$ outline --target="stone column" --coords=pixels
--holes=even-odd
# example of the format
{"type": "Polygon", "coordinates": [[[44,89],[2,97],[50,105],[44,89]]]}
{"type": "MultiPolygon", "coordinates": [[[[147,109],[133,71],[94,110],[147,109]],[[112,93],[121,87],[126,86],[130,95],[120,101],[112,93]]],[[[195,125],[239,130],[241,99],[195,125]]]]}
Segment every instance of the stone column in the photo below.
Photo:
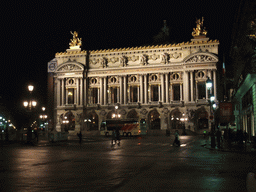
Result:
{"type": "Polygon", "coordinates": [[[160,91],[161,87],[159,83],[158,88],[158,95],[159,99],[158,97],[159,103],[161,100],[161,89],[160,91]]]}
{"type": "Polygon", "coordinates": [[[87,98],[87,91],[88,87],[87,83],[87,79],[85,77],[84,82],[84,106],[87,106],[87,101],[88,103],[87,98]]]}
{"type": "Polygon", "coordinates": [[[76,89],[74,91],[75,95],[74,96],[74,101],[75,99],[74,104],[79,105],[79,83],[78,78],[75,79],[76,85],[76,89]]]}
{"type": "Polygon", "coordinates": [[[127,104],[127,76],[124,76],[124,104],[127,104]]]}
{"type": "Polygon", "coordinates": [[[140,75],[140,101],[139,101],[142,105],[143,101],[143,75],[140,75]]]}
{"type": "Polygon", "coordinates": [[[187,103],[189,99],[189,85],[188,87],[189,83],[188,73],[186,70],[184,73],[183,83],[183,87],[184,91],[183,89],[184,93],[184,102],[187,103]]]}
{"type": "Polygon", "coordinates": [[[173,84],[171,82],[170,87],[170,102],[174,101],[173,100],[173,84]]]}
{"type": "Polygon", "coordinates": [[[184,100],[183,99],[183,84],[181,82],[180,87],[180,101],[184,100]]]}
{"type": "Polygon", "coordinates": [[[131,96],[130,89],[130,85],[128,85],[128,103],[132,102],[131,101],[131,96]]]}
{"type": "Polygon", "coordinates": [[[119,77],[120,81],[120,104],[123,104],[123,77],[121,76],[119,77]]]}
{"type": "Polygon", "coordinates": [[[217,99],[217,89],[216,82],[217,84],[216,79],[216,70],[214,70],[213,73],[213,81],[214,91],[214,95],[216,101],[217,99]]]}
{"type": "MultiPolygon", "coordinates": [[[[214,85],[214,84],[212,76],[212,71],[208,71],[209,75],[209,77],[212,81],[213,87],[214,85]]],[[[210,94],[212,94],[214,88],[212,87],[210,90],[210,94]]]]}
{"type": "Polygon", "coordinates": [[[208,91],[209,91],[207,87],[206,88],[206,83],[205,81],[206,93],[206,99],[207,101],[209,96],[208,95],[208,91]]]}
{"type": "MultiPolygon", "coordinates": [[[[104,100],[104,105],[107,105],[107,77],[104,77],[104,92],[103,96],[104,100]]],[[[102,102],[103,104],[103,99],[102,102]]],[[[102,92],[102,91],[101,90],[101,92],[102,92]]]]}
{"type": "Polygon", "coordinates": [[[196,100],[198,100],[198,81],[196,81],[196,100]]]}
{"type": "Polygon", "coordinates": [[[83,105],[83,80],[84,79],[80,78],[80,105],[83,105]]]}
{"type": "Polygon", "coordinates": [[[151,102],[151,83],[149,86],[149,102],[151,102]]]}
{"type": "Polygon", "coordinates": [[[117,87],[117,103],[120,103],[120,87],[117,87]]]}
{"type": "Polygon", "coordinates": [[[57,106],[60,106],[60,79],[57,79],[57,106]]]}
{"type": "Polygon", "coordinates": [[[144,103],[147,104],[148,102],[148,92],[147,79],[147,75],[144,75],[144,103]]]}
{"type": "Polygon", "coordinates": [[[100,98],[99,102],[101,106],[103,103],[103,81],[102,83],[103,80],[100,76],[100,95],[99,93],[100,97],[100,98]]]}
{"type": "Polygon", "coordinates": [[[168,74],[165,74],[165,87],[166,99],[166,103],[169,103],[169,83],[168,74]]]}
{"type": "Polygon", "coordinates": [[[97,104],[100,104],[100,88],[97,88],[97,96],[98,96],[97,100],[97,104]]]}
{"type": "Polygon", "coordinates": [[[165,98],[164,95],[165,97],[164,92],[164,74],[161,74],[161,100],[163,104],[165,102],[165,98]]]}
{"type": "Polygon", "coordinates": [[[65,89],[66,91],[65,90],[66,94],[66,104],[68,104],[68,89],[65,89]]]}
{"type": "Polygon", "coordinates": [[[140,102],[140,86],[137,86],[137,90],[138,96],[137,95],[138,99],[137,97],[137,102],[140,102]]]}
{"type": "Polygon", "coordinates": [[[190,89],[191,93],[191,100],[193,103],[194,99],[194,85],[193,87],[194,83],[193,72],[190,72],[190,83],[191,91],[190,89]]]}
{"type": "Polygon", "coordinates": [[[65,78],[61,79],[62,83],[62,88],[61,92],[62,98],[62,104],[60,105],[64,106],[65,104],[65,99],[64,101],[65,95],[65,83],[64,79],[65,78]]]}

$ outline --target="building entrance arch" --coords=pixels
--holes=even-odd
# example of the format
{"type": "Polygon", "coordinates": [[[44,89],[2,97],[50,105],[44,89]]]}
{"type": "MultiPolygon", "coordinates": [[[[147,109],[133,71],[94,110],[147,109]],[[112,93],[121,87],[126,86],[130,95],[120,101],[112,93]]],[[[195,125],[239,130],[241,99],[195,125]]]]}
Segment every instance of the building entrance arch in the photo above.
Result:
{"type": "Polygon", "coordinates": [[[155,129],[160,130],[161,126],[160,121],[160,115],[156,109],[155,109],[151,111],[150,111],[148,116],[149,122],[149,129],[153,130],[155,129]]]}
{"type": "Polygon", "coordinates": [[[138,114],[135,109],[132,109],[132,110],[128,112],[127,117],[129,119],[131,119],[138,120],[139,116],[138,118],[138,114]]]}
{"type": "Polygon", "coordinates": [[[205,130],[209,128],[208,120],[208,116],[209,116],[207,111],[206,111],[204,107],[200,108],[197,110],[198,115],[197,113],[198,119],[198,129],[200,130],[204,129],[205,130]]]}
{"type": "Polygon", "coordinates": [[[174,109],[170,114],[170,125],[171,129],[182,129],[184,128],[184,124],[181,120],[182,116],[182,114],[178,109],[174,109]]]}
{"type": "Polygon", "coordinates": [[[87,130],[91,131],[92,130],[99,130],[99,125],[98,121],[99,122],[97,113],[94,111],[88,114],[87,125],[87,130]]]}
{"type": "Polygon", "coordinates": [[[61,122],[61,129],[62,131],[66,131],[66,132],[70,130],[75,130],[75,118],[74,114],[70,111],[64,114],[61,114],[60,118],[61,122]]]}

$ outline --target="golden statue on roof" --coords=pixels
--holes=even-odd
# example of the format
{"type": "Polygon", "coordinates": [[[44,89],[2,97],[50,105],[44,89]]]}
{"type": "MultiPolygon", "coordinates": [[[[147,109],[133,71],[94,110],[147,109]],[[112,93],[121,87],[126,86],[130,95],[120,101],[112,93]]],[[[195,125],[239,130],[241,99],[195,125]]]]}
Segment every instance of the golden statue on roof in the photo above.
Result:
{"type": "Polygon", "coordinates": [[[70,32],[73,36],[73,39],[69,39],[72,41],[69,43],[71,49],[71,47],[79,47],[79,49],[82,44],[82,40],[81,42],[82,38],[78,38],[78,34],[75,30],[73,34],[70,30],[70,32]]]}
{"type": "Polygon", "coordinates": [[[206,36],[207,32],[205,29],[205,27],[203,28],[204,17],[202,17],[202,20],[198,19],[196,21],[196,28],[193,28],[194,32],[193,30],[192,35],[194,37],[202,36],[206,36]]]}

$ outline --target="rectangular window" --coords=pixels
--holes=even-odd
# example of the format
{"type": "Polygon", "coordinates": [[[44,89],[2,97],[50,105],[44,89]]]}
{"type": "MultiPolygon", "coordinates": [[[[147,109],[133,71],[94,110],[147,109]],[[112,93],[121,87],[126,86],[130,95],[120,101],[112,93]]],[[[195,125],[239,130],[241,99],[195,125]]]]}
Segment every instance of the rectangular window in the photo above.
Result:
{"type": "Polygon", "coordinates": [[[98,88],[92,88],[91,94],[93,94],[91,96],[92,100],[92,104],[97,104],[98,102],[98,88]]]}
{"type": "Polygon", "coordinates": [[[138,100],[138,92],[137,94],[138,88],[135,86],[131,86],[130,89],[130,97],[131,101],[129,102],[137,102],[138,100]]]}
{"type": "Polygon", "coordinates": [[[198,99],[206,99],[206,86],[204,82],[202,83],[198,83],[198,99]]]}
{"type": "Polygon", "coordinates": [[[247,93],[243,96],[242,101],[242,109],[244,109],[252,105],[253,101],[252,92],[252,88],[250,88],[248,92],[247,90],[247,93]]]}
{"type": "Polygon", "coordinates": [[[180,101],[180,85],[178,84],[174,84],[173,87],[173,100],[176,101],[180,101]]]}
{"type": "Polygon", "coordinates": [[[117,103],[117,87],[112,87],[110,88],[111,94],[111,103],[117,103]]]}
{"type": "Polygon", "coordinates": [[[151,88],[151,97],[152,101],[158,101],[159,100],[158,89],[158,85],[152,85],[151,88]]]}
{"type": "Polygon", "coordinates": [[[69,88],[68,91],[68,104],[74,104],[74,88],[69,88]]]}

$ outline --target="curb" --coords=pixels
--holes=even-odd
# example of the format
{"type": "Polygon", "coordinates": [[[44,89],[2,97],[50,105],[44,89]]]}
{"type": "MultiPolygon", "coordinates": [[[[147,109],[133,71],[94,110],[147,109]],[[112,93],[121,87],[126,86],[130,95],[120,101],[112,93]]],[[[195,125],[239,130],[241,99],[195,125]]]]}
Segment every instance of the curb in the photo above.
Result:
{"type": "Polygon", "coordinates": [[[221,148],[221,149],[214,147],[216,148],[212,148],[208,146],[206,145],[208,144],[205,144],[201,145],[201,146],[207,149],[212,150],[226,152],[241,153],[246,154],[255,153],[256,155],[256,150],[255,149],[250,151],[245,151],[243,147],[243,150],[238,150],[233,148],[233,150],[231,149],[225,149],[221,148]]]}

